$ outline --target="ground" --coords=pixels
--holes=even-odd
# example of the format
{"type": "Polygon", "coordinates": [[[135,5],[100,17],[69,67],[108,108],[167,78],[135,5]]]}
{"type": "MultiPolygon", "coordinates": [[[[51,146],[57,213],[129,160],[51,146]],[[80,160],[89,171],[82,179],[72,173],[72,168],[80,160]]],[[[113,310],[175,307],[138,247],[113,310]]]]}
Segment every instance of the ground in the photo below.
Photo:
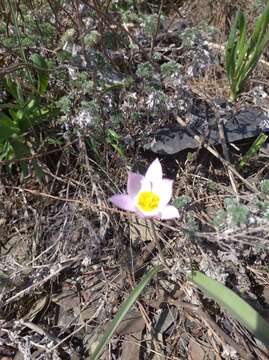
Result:
{"type": "Polygon", "coordinates": [[[141,360],[146,359],[268,359],[268,348],[220,305],[197,288],[187,275],[193,270],[198,270],[227,286],[253,306],[265,319],[269,320],[269,222],[268,147],[266,143],[241,166],[239,162],[261,132],[268,133],[269,123],[268,48],[264,50],[260,61],[235,102],[229,101],[229,90],[224,57],[226,41],[237,9],[241,8],[248,17],[250,34],[256,18],[262,11],[265,1],[168,1],[57,1],[26,1],[4,2],[0,7],[0,76],[0,245],[0,359],[92,359],[91,355],[107,327],[131,292],[152,267],[160,265],[160,270],[145,288],[116,330],[99,359],[141,360]],[[179,209],[179,218],[170,220],[146,219],[114,207],[108,197],[126,190],[128,171],[144,173],[155,158],[160,159],[165,177],[174,180],[171,203],[179,209]],[[11,117],[17,128],[5,124],[5,116],[11,117]]]}

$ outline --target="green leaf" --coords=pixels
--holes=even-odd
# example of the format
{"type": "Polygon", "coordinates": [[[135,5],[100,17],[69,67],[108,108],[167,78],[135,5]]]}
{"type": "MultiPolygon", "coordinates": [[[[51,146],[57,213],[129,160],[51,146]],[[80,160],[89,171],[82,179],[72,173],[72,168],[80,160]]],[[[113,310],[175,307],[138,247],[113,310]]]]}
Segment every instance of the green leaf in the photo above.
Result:
{"type": "MultiPolygon", "coordinates": [[[[17,140],[12,139],[10,142],[13,148],[15,155],[17,159],[22,159],[31,155],[30,150],[22,141],[15,139],[17,140]]],[[[22,179],[28,176],[29,173],[28,168],[28,164],[26,160],[21,160],[19,164],[22,172],[22,179]]]]}
{"type": "Polygon", "coordinates": [[[29,157],[31,154],[29,149],[22,141],[14,139],[13,138],[10,142],[14,150],[15,155],[17,159],[26,158],[24,157],[29,157]]]}
{"type": "Polygon", "coordinates": [[[242,12],[240,12],[238,18],[238,22],[237,24],[239,32],[238,49],[239,54],[241,53],[244,48],[246,44],[245,45],[246,39],[246,23],[247,23],[245,14],[242,12]]]}
{"type": "Polygon", "coordinates": [[[2,144],[0,141],[0,160],[12,160],[14,156],[14,152],[12,147],[10,143],[8,141],[4,141],[2,144]]]}
{"type": "Polygon", "coordinates": [[[21,86],[19,82],[17,80],[16,82],[12,80],[12,79],[8,74],[5,78],[5,85],[8,92],[16,99],[17,103],[21,106],[23,106],[24,102],[23,94],[21,86]]]}
{"type": "Polygon", "coordinates": [[[11,137],[20,133],[20,129],[15,126],[13,121],[6,115],[4,113],[0,112],[0,142],[8,140],[11,137]]]}
{"type": "Polygon", "coordinates": [[[239,10],[236,15],[235,21],[230,31],[226,47],[225,55],[226,69],[228,78],[230,83],[232,84],[234,76],[236,60],[237,42],[237,36],[236,38],[237,32],[237,24],[238,24],[241,12],[239,10]]]}
{"type": "Polygon", "coordinates": [[[42,168],[38,162],[36,161],[38,160],[33,160],[33,162],[32,162],[35,172],[36,175],[38,180],[40,183],[41,184],[42,184],[45,177],[45,175],[42,168]]]}
{"type": "Polygon", "coordinates": [[[28,165],[26,161],[24,160],[20,161],[20,165],[19,163],[21,170],[21,180],[22,180],[27,177],[29,173],[28,169],[28,165]]]}
{"type": "Polygon", "coordinates": [[[262,133],[261,133],[253,143],[249,149],[243,157],[239,164],[240,168],[243,168],[247,163],[261,148],[267,139],[268,137],[266,134],[262,133]]]}
{"type": "Polygon", "coordinates": [[[261,41],[267,29],[267,26],[269,22],[269,3],[267,0],[267,5],[258,19],[255,24],[254,30],[250,39],[250,46],[249,44],[250,52],[253,48],[254,50],[256,47],[261,41]]]}
{"type": "Polygon", "coordinates": [[[118,311],[118,312],[106,330],[104,334],[100,339],[98,344],[94,352],[91,357],[91,360],[97,360],[102,353],[106,345],[109,341],[113,335],[115,331],[118,326],[135,302],[146,286],[154,276],[160,270],[160,266],[156,266],[146,273],[140,282],[133,290],[127,299],[123,302],[118,311]]]}
{"type": "Polygon", "coordinates": [[[243,61],[247,60],[246,59],[247,53],[246,55],[247,49],[246,32],[247,28],[246,25],[247,23],[245,14],[242,11],[238,20],[239,35],[238,46],[238,51],[237,58],[238,56],[236,67],[239,68],[243,61]]]}
{"type": "Polygon", "coordinates": [[[226,310],[230,313],[258,339],[263,342],[267,346],[269,346],[269,323],[252,307],[244,300],[238,295],[226,286],[211,278],[198,271],[194,271],[188,275],[188,279],[195,284],[196,284],[201,291],[214,300],[226,310]]]}
{"type": "Polygon", "coordinates": [[[238,95],[242,91],[246,81],[249,77],[256,66],[263,51],[269,40],[269,33],[268,29],[269,19],[269,0],[264,10],[256,22],[251,36],[247,40],[247,31],[246,18],[243,12],[239,11],[237,13],[236,18],[229,35],[225,55],[227,76],[230,84],[231,99],[235,100],[238,95]]]}
{"type": "Polygon", "coordinates": [[[44,94],[46,91],[48,84],[49,78],[48,65],[46,61],[43,57],[38,54],[33,54],[32,57],[32,61],[35,66],[38,76],[38,87],[37,92],[38,90],[39,95],[44,95],[44,94]]]}

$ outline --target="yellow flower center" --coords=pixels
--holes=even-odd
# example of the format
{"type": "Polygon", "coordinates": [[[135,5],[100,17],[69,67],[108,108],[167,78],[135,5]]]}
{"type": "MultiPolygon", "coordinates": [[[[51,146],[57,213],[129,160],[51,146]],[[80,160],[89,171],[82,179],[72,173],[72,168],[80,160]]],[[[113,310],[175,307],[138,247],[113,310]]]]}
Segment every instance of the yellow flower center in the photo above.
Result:
{"type": "Polygon", "coordinates": [[[158,208],[160,200],[160,197],[154,193],[149,191],[145,191],[147,192],[141,192],[138,197],[138,200],[137,205],[139,209],[145,212],[149,212],[154,210],[158,208]]]}

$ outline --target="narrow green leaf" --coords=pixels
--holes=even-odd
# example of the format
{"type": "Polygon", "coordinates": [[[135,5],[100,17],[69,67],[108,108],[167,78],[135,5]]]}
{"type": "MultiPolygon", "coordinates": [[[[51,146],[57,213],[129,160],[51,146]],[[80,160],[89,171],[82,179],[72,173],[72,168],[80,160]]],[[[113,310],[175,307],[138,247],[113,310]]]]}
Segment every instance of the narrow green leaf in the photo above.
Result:
{"type": "Polygon", "coordinates": [[[264,34],[267,29],[267,27],[269,20],[269,4],[267,1],[267,4],[263,12],[256,21],[253,32],[250,38],[249,49],[249,54],[253,51],[260,42],[264,34]]]}
{"type": "Polygon", "coordinates": [[[7,90],[16,100],[19,105],[22,106],[24,105],[24,101],[22,89],[20,83],[17,81],[13,81],[11,77],[7,75],[5,78],[5,85],[7,90]]]}
{"type": "Polygon", "coordinates": [[[236,67],[238,68],[242,62],[246,59],[247,55],[246,53],[248,44],[247,45],[246,37],[247,23],[245,14],[242,11],[238,22],[239,32],[238,48],[237,61],[236,67]]]}
{"type": "Polygon", "coordinates": [[[236,60],[236,56],[237,40],[236,36],[238,19],[240,15],[240,11],[238,11],[236,15],[235,21],[230,31],[226,47],[225,55],[226,69],[228,78],[230,83],[232,83],[234,75],[236,60]]]}
{"type": "Polygon", "coordinates": [[[269,41],[269,30],[264,36],[261,42],[256,48],[254,52],[248,57],[246,62],[245,62],[243,67],[237,71],[236,78],[236,80],[238,84],[238,90],[239,94],[241,92],[246,81],[249,77],[255,68],[264,49],[267,45],[269,41]]]}
{"type": "Polygon", "coordinates": [[[11,148],[11,144],[7,141],[1,142],[0,140],[0,160],[9,160],[13,159],[14,155],[14,152],[12,146],[11,148]]]}
{"type": "Polygon", "coordinates": [[[239,93],[242,91],[246,81],[256,66],[263,51],[269,40],[268,32],[269,16],[269,0],[268,2],[259,18],[257,19],[251,36],[247,40],[247,25],[246,18],[243,12],[239,11],[237,13],[235,21],[231,29],[228,40],[226,50],[226,67],[227,75],[230,85],[231,98],[235,100],[239,93]]]}
{"type": "Polygon", "coordinates": [[[252,307],[244,300],[238,295],[230,289],[217,281],[209,277],[198,271],[193,271],[188,277],[189,280],[198,286],[201,291],[214,300],[226,310],[229,312],[258,339],[262,341],[266,346],[269,346],[269,323],[252,307]]]}
{"type": "Polygon", "coordinates": [[[244,13],[240,11],[238,19],[238,24],[237,24],[239,32],[238,49],[239,57],[241,53],[245,53],[241,50],[243,50],[246,44],[246,17],[244,13]]]}
{"type": "Polygon", "coordinates": [[[262,133],[261,133],[253,143],[249,149],[243,157],[239,164],[240,168],[243,168],[247,163],[261,148],[267,139],[268,137],[266,134],[262,133]]]}
{"type": "Polygon", "coordinates": [[[125,316],[129,310],[133,305],[139,296],[146,286],[154,276],[160,270],[160,266],[156,266],[146,273],[140,282],[133,290],[127,299],[123,302],[118,311],[118,312],[106,330],[104,334],[100,339],[98,344],[94,352],[91,357],[91,360],[97,360],[101,354],[104,348],[107,344],[113,335],[116,329],[125,316]]]}
{"type": "Polygon", "coordinates": [[[29,175],[29,171],[28,164],[25,160],[21,160],[19,166],[20,164],[21,172],[20,176],[21,180],[22,180],[28,176],[29,175]]]}
{"type": "Polygon", "coordinates": [[[45,177],[44,171],[43,170],[41,166],[38,162],[37,160],[33,160],[33,162],[32,162],[35,172],[35,173],[40,184],[42,184],[45,177]]]}
{"type": "Polygon", "coordinates": [[[43,95],[46,91],[48,84],[49,78],[48,65],[46,61],[43,57],[38,54],[33,54],[32,57],[33,65],[34,63],[38,76],[38,88],[37,90],[40,95],[43,95]]]}
{"type": "Polygon", "coordinates": [[[17,139],[11,139],[10,142],[14,150],[15,155],[17,159],[20,159],[25,157],[29,157],[31,154],[29,149],[21,140],[17,139]]]}
{"type": "Polygon", "coordinates": [[[12,120],[5,114],[1,112],[0,113],[0,142],[8,140],[11,136],[18,135],[20,132],[19,128],[17,128],[12,120]]]}

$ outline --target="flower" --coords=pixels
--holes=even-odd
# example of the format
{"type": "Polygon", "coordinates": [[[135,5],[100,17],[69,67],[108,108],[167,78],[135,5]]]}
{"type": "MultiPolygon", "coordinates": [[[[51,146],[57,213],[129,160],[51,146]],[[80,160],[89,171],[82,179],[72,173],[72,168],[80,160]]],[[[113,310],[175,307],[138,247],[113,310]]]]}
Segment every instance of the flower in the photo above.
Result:
{"type": "Polygon", "coordinates": [[[172,190],[173,180],[163,178],[162,168],[159,160],[155,159],[151,164],[148,169],[145,176],[135,173],[130,172],[128,175],[127,190],[127,194],[116,194],[109,198],[109,199],[113,204],[121,209],[137,213],[140,217],[154,217],[162,219],[170,219],[179,217],[179,213],[176,207],[168,205],[172,195],[172,190]]]}

